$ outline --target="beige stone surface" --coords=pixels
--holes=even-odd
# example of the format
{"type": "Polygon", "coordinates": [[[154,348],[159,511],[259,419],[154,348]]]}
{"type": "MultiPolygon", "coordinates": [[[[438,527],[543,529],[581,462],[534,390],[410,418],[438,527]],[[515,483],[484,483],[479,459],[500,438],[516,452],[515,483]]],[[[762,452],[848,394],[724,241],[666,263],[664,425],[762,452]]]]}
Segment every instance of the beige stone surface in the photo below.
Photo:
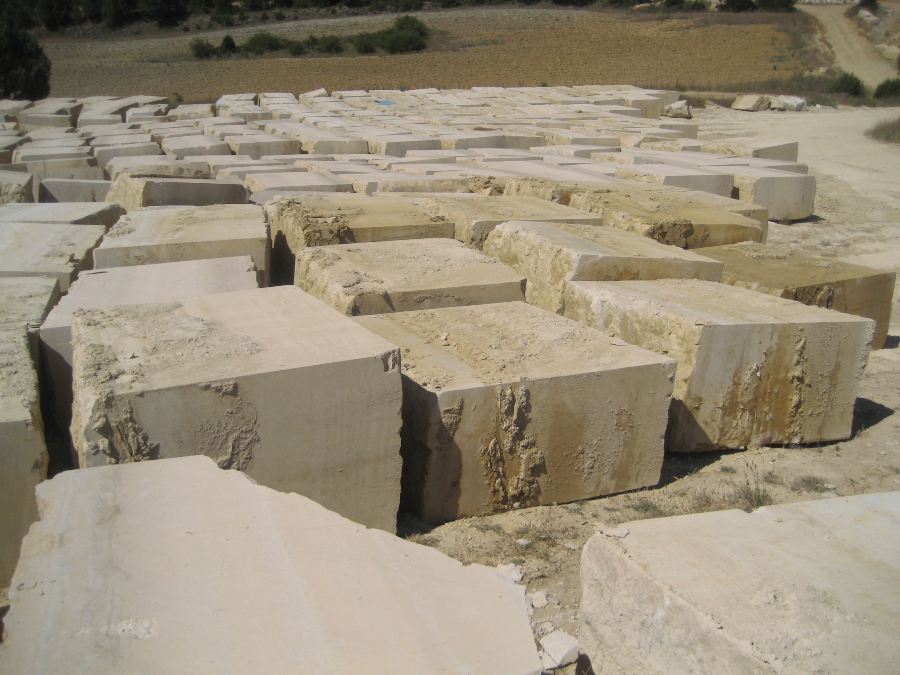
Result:
{"type": "Polygon", "coordinates": [[[93,252],[104,236],[105,227],[96,225],[83,225],[0,222],[0,277],[53,277],[59,282],[60,290],[64,293],[80,271],[92,267],[93,252]]]}
{"type": "Polygon", "coordinates": [[[516,302],[359,317],[358,322],[401,347],[404,377],[403,504],[431,523],[507,509],[583,499],[655,484],[659,479],[674,362],[535,307],[516,302]]]}
{"type": "Polygon", "coordinates": [[[33,175],[25,172],[15,171],[0,170],[0,204],[22,203],[34,202],[33,191],[33,175]]]}
{"type": "Polygon", "coordinates": [[[33,333],[58,298],[58,283],[48,276],[16,279],[0,279],[0,514],[0,600],[9,586],[19,554],[20,543],[37,516],[37,505],[34,494],[34,487],[46,477],[48,460],[43,431],[38,380],[35,368],[38,346],[33,333]]]}
{"type": "Polygon", "coordinates": [[[270,252],[267,226],[262,208],[256,205],[214,205],[199,207],[156,207],[134,211],[123,217],[109,233],[95,253],[94,259],[96,269],[249,255],[258,269],[261,285],[268,285],[270,252]]]}
{"type": "Polygon", "coordinates": [[[401,461],[399,453],[401,390],[398,349],[295,287],[282,287],[187,297],[178,302],[124,306],[76,313],[72,326],[74,406],[71,432],[80,467],[204,454],[213,458],[222,468],[240,469],[262,484],[281,491],[298,492],[359,523],[394,532],[399,501],[401,461]],[[334,414],[338,410],[354,411],[351,416],[334,414]]]}
{"type": "Polygon", "coordinates": [[[484,253],[501,261],[526,277],[526,300],[531,304],[559,314],[564,313],[567,284],[572,281],[614,281],[677,278],[720,281],[723,263],[671,246],[667,246],[636,234],[609,227],[571,223],[551,223],[520,221],[510,221],[497,226],[488,237],[483,248],[484,253]]]}
{"type": "Polygon", "coordinates": [[[816,177],[793,172],[753,167],[732,166],[728,167],[722,166],[719,170],[728,172],[733,175],[737,198],[763,206],[768,209],[770,219],[778,221],[790,221],[803,219],[813,215],[816,190],[816,177]]]}
{"type": "Polygon", "coordinates": [[[729,284],[767,293],[811,305],[868,318],[876,322],[872,348],[880,349],[884,346],[889,328],[896,277],[895,272],[870,268],[833,259],[803,253],[787,245],[764,245],[743,243],[737,245],[704,249],[703,255],[724,262],[722,281],[729,284]]]}
{"type": "Polygon", "coordinates": [[[21,222],[59,224],[101,225],[108,228],[115,224],[125,211],[119,204],[107,202],[92,203],[27,204],[0,206],[0,222],[21,222]]]}
{"type": "Polygon", "coordinates": [[[257,133],[253,135],[228,135],[224,139],[235,154],[245,154],[257,160],[265,155],[286,155],[299,153],[301,144],[299,140],[286,136],[281,136],[270,134],[257,133]]]}
{"type": "Polygon", "coordinates": [[[124,673],[330,673],[539,675],[541,667],[529,626],[523,589],[502,578],[495,570],[478,565],[464,566],[432,549],[351,522],[296,494],[281,494],[250,482],[240,472],[219,470],[207,458],[195,457],[67,472],[40,486],[41,520],[27,540],[6,622],[7,639],[0,647],[0,670],[32,674],[117,675],[124,673]]]}
{"type": "Polygon", "coordinates": [[[670,164],[639,164],[630,166],[623,166],[616,170],[615,174],[618,178],[648,182],[706,192],[725,197],[731,197],[733,186],[733,178],[727,174],[708,171],[701,168],[691,168],[670,164]]]}
{"type": "Polygon", "coordinates": [[[822,442],[846,439],[850,437],[854,405],[874,333],[874,321],[802,304],[732,286],[692,280],[661,280],[657,281],[569,282],[565,302],[566,315],[637,345],[673,357],[678,363],[666,446],[675,451],[688,452],[744,448],[751,444],[761,445],[822,442]]]}
{"type": "Polygon", "coordinates": [[[194,156],[232,155],[229,144],[215,136],[203,134],[205,135],[176,136],[168,137],[162,140],[161,147],[164,152],[179,159],[194,156]]]}
{"type": "Polygon", "coordinates": [[[180,178],[165,178],[130,175],[126,172],[118,176],[107,195],[107,201],[116,202],[128,211],[152,206],[204,206],[218,204],[246,204],[248,199],[247,191],[241,181],[211,180],[180,178]]]}
{"type": "Polygon", "coordinates": [[[446,239],[419,239],[400,241],[342,245],[301,249],[297,255],[295,278],[296,285],[343,313],[352,316],[524,300],[525,279],[510,268],[494,259],[466,247],[458,241],[446,239]]]}
{"type": "Polygon", "coordinates": [[[900,514],[900,493],[890,492],[763,507],[749,514],[733,510],[631,522],[612,531],[624,536],[596,534],[588,542],[581,557],[581,615],[580,646],[598,672],[665,674],[712,673],[804,675],[808,673],[884,673],[893,671],[900,656],[898,603],[900,599],[900,540],[896,524],[900,514]]]}

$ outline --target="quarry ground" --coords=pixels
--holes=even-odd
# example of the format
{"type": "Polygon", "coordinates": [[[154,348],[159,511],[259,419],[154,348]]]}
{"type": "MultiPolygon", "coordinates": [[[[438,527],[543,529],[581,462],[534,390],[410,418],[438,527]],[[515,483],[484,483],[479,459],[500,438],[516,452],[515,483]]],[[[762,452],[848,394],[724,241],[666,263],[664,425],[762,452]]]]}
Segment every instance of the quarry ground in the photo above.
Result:
{"type": "MultiPolygon", "coordinates": [[[[536,636],[549,631],[548,623],[576,635],[580,594],[579,570],[581,547],[600,525],[613,526],[633,520],[731,508],[751,508],[765,504],[900,490],[900,303],[896,294],[887,348],[872,353],[857,402],[853,438],[843,442],[814,446],[752,448],[743,452],[666,456],[660,486],[637,492],[558,506],[532,508],[486,517],[461,520],[430,530],[416,522],[404,522],[412,540],[431,546],[466,563],[517,564],[524,570],[528,592],[547,591],[550,604],[534,612],[533,625],[536,636]]],[[[743,113],[722,109],[696,111],[703,139],[737,134],[799,140],[801,161],[808,163],[818,182],[815,217],[792,225],[770,224],[769,242],[789,242],[805,251],[852,262],[890,269],[900,270],[900,148],[865,139],[863,131],[882,119],[897,117],[899,109],[816,109],[801,113],[743,113]]]]}
{"type": "Polygon", "coordinates": [[[804,35],[810,34],[812,24],[805,15],[645,14],[612,11],[505,7],[419,13],[434,32],[433,44],[426,53],[409,55],[236,58],[200,61],[191,57],[189,41],[199,35],[216,44],[228,33],[239,43],[261,28],[292,39],[329,33],[348,34],[382,29],[391,23],[396,15],[289,21],[198,32],[152,32],[147,36],[116,36],[100,39],[48,38],[42,41],[53,66],[51,84],[52,96],[130,95],[152,91],[164,95],[178,93],[186,102],[213,101],[222,93],[242,91],[306,91],[322,87],[329,89],[500,86],[527,86],[627,82],[634,85],[672,87],[679,82],[696,88],[767,79],[802,68],[804,35]]]}

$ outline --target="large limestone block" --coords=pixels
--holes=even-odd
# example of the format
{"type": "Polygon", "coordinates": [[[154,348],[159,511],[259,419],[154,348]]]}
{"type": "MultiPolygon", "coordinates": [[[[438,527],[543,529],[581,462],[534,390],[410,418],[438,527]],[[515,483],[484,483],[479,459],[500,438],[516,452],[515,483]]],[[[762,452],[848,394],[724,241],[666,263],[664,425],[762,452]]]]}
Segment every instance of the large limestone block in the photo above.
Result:
{"type": "Polygon", "coordinates": [[[124,172],[114,181],[106,200],[117,202],[128,211],[155,206],[201,206],[221,204],[246,204],[248,196],[246,188],[239,181],[213,180],[178,178],[162,178],[134,175],[124,172]]]}
{"type": "Polygon", "coordinates": [[[92,203],[25,204],[17,205],[8,205],[0,207],[0,223],[7,222],[19,222],[55,224],[101,225],[108,228],[115,224],[125,211],[119,204],[108,202],[92,203]]]}
{"type": "Polygon", "coordinates": [[[899,657],[900,604],[900,535],[896,524],[900,515],[900,493],[892,492],[764,507],[751,513],[733,510],[631,522],[620,528],[627,536],[594,535],[586,544],[581,559],[580,648],[591,659],[595,672],[664,674],[711,673],[804,675],[808,673],[892,673],[899,657]]]}
{"type": "Polygon", "coordinates": [[[13,162],[30,162],[44,160],[86,158],[91,158],[92,156],[89,148],[75,147],[31,147],[30,144],[16,148],[12,158],[13,162]]]}
{"type": "Polygon", "coordinates": [[[82,272],[59,303],[55,306],[41,326],[42,356],[52,397],[54,413],[60,428],[67,429],[71,421],[72,391],[72,359],[71,328],[73,314],[78,310],[111,308],[120,306],[178,301],[193,296],[258,288],[257,271],[250,256],[240,256],[123,267],[116,267],[82,272]]]}
{"type": "Polygon", "coordinates": [[[0,170],[0,204],[19,203],[26,203],[35,201],[33,195],[34,191],[33,182],[34,178],[33,174],[20,171],[14,171],[0,170]]]}
{"type": "Polygon", "coordinates": [[[358,193],[369,195],[379,192],[423,192],[446,193],[469,193],[479,181],[473,169],[472,175],[461,175],[457,173],[426,174],[386,171],[378,171],[366,174],[349,174],[347,179],[352,181],[352,190],[358,193]]]}
{"type": "Polygon", "coordinates": [[[300,152],[300,141],[290,137],[258,133],[254,135],[228,135],[224,139],[235,154],[245,154],[257,160],[265,155],[279,155],[296,154],[300,152]]]}
{"type": "Polygon", "coordinates": [[[669,359],[626,344],[564,318],[519,302],[361,317],[359,322],[402,348],[404,376],[403,503],[431,523],[507,509],[582,499],[655,484],[659,479],[674,363],[669,359]]]}
{"type": "Polygon", "coordinates": [[[48,458],[44,440],[36,366],[37,347],[30,335],[37,327],[58,298],[58,282],[48,277],[0,279],[0,514],[0,593],[9,586],[18,557],[22,539],[37,516],[37,505],[34,494],[34,487],[46,477],[48,458]]]}
{"type": "Polygon", "coordinates": [[[206,161],[184,160],[178,160],[169,155],[157,155],[153,156],[121,157],[110,160],[104,168],[112,181],[126,172],[134,176],[144,176],[182,178],[201,179],[210,178],[210,166],[206,161]]]}
{"type": "Polygon", "coordinates": [[[26,541],[6,622],[6,641],[0,647],[0,668],[9,673],[92,675],[131,673],[186,673],[208,675],[227,673],[318,673],[539,675],[541,668],[528,619],[523,589],[480,564],[465,566],[433,549],[357,525],[299,495],[279,493],[253,483],[236,471],[221,471],[205,457],[187,458],[65,472],[40,487],[41,521],[26,541]]]}
{"type": "Polygon", "coordinates": [[[770,219],[778,221],[787,221],[807,218],[813,214],[816,189],[816,177],[793,172],[751,167],[730,166],[719,169],[733,175],[736,197],[743,201],[755,203],[768,209],[770,219]]]}
{"type": "Polygon", "coordinates": [[[93,250],[98,246],[106,230],[103,226],[33,223],[0,222],[0,277],[34,277],[47,276],[57,279],[61,291],[65,292],[80,271],[91,268],[93,250]]]}
{"type": "Polygon", "coordinates": [[[295,283],[342,313],[353,316],[524,300],[525,279],[505,265],[454,240],[444,239],[420,239],[400,241],[342,245],[301,249],[297,254],[295,283]]]}
{"type": "Polygon", "coordinates": [[[95,269],[250,255],[257,269],[261,285],[268,286],[270,253],[268,231],[262,208],[256,205],[215,205],[202,207],[156,207],[135,211],[122,218],[105,239],[95,253],[95,269]]]}
{"type": "Polygon", "coordinates": [[[136,156],[161,155],[162,153],[158,144],[154,142],[147,143],[138,143],[113,145],[94,148],[93,153],[99,165],[105,167],[109,161],[117,157],[136,156]]]}
{"type": "Polygon", "coordinates": [[[192,156],[209,156],[228,155],[232,154],[230,146],[220,138],[207,134],[202,135],[171,136],[162,140],[161,147],[164,152],[179,159],[192,156]]]}
{"type": "Polygon", "coordinates": [[[703,152],[788,161],[797,162],[799,149],[797,141],[774,141],[763,138],[735,138],[716,141],[709,141],[700,148],[703,152]]]}
{"type": "Polygon", "coordinates": [[[67,202],[103,202],[111,186],[111,181],[99,180],[57,179],[48,179],[42,181],[39,188],[39,201],[52,203],[67,202]]]}
{"type": "Polygon", "coordinates": [[[264,206],[270,229],[269,233],[272,250],[272,284],[293,283],[296,254],[302,247],[426,238],[452,238],[454,231],[453,223],[438,216],[432,216],[425,210],[422,198],[399,196],[382,196],[377,198],[351,193],[309,193],[299,196],[279,199],[264,206]]]}
{"type": "Polygon", "coordinates": [[[352,184],[343,178],[327,171],[310,172],[302,171],[290,171],[285,168],[282,172],[262,173],[248,173],[244,180],[249,190],[253,193],[277,195],[289,192],[353,192],[352,184]]]}
{"type": "Polygon", "coordinates": [[[876,322],[872,348],[879,349],[884,346],[889,328],[896,273],[852,264],[833,259],[805,254],[784,245],[763,245],[744,243],[731,246],[705,248],[703,254],[724,263],[722,282],[812,305],[872,319],[876,322]]]}
{"type": "Polygon", "coordinates": [[[723,263],[671,246],[664,245],[636,234],[608,227],[570,223],[551,223],[520,221],[510,221],[497,226],[488,237],[483,252],[508,265],[527,278],[526,301],[543,309],[562,314],[565,307],[566,285],[572,281],[602,281],[651,280],[669,278],[720,280],[723,263]]]}
{"type": "Polygon", "coordinates": [[[455,225],[455,237],[461,242],[480,248],[493,229],[499,224],[510,220],[567,223],[580,223],[586,225],[601,225],[602,221],[598,216],[581,212],[575,209],[532,197],[490,197],[472,194],[450,194],[431,197],[427,203],[429,212],[452,221],[455,225]]]}
{"type": "Polygon", "coordinates": [[[687,452],[745,448],[750,444],[809,443],[841,440],[850,437],[854,405],[873,336],[873,321],[722,284],[689,280],[661,280],[657,281],[569,282],[564,306],[566,315],[637,345],[673,357],[678,361],[667,442],[671,450],[687,452]]]}
{"type": "Polygon", "coordinates": [[[370,135],[363,133],[362,137],[367,143],[369,153],[403,157],[410,150],[432,150],[443,149],[439,139],[412,134],[380,135],[381,136],[370,135]]]}
{"type": "Polygon", "coordinates": [[[718,173],[698,168],[692,168],[671,164],[642,164],[619,168],[615,173],[616,177],[685,188],[714,194],[730,198],[733,188],[733,179],[730,174],[718,173]]]}
{"type": "Polygon", "coordinates": [[[173,303],[125,306],[76,313],[72,326],[74,402],[71,432],[80,467],[202,454],[212,457],[222,467],[242,470],[263,485],[287,492],[296,492],[367,526],[395,532],[400,490],[400,426],[401,386],[398,349],[295,287],[283,287],[189,297],[173,303]],[[347,415],[335,415],[336,410],[353,411],[347,415]]]}

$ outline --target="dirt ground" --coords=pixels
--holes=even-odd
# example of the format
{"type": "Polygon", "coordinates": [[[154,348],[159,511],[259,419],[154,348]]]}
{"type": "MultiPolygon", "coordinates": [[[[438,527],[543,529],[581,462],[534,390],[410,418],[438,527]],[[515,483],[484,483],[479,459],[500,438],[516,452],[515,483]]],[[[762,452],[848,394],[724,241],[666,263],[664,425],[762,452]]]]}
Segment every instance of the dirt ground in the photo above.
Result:
{"type": "Polygon", "coordinates": [[[212,31],[175,32],[156,36],[103,39],[49,38],[43,44],[53,64],[51,86],[53,96],[180,94],[187,102],[213,100],[223,93],[243,91],[306,91],[322,87],[329,89],[558,85],[592,83],[627,83],[651,86],[673,86],[678,82],[698,85],[755,81],[799,69],[795,31],[792,42],[791,19],[775,15],[749,17],[715,14],[683,15],[679,18],[621,12],[560,9],[485,8],[420,13],[435,33],[434,45],[425,54],[395,55],[195,60],[190,54],[188,42],[199,35],[217,44],[227,32],[240,42],[260,28],[294,38],[331,33],[348,34],[383,28],[395,18],[391,15],[285,22],[212,31]]]}
{"type": "MultiPolygon", "coordinates": [[[[555,627],[577,635],[580,597],[579,571],[581,547],[600,525],[615,525],[632,520],[730,508],[751,508],[767,503],[781,503],[866,493],[900,490],[900,334],[900,299],[896,294],[887,348],[872,353],[857,402],[852,439],[822,446],[760,447],[741,452],[667,456],[658,488],[571,504],[526,509],[493,516],[456,521],[429,531],[414,521],[405,522],[412,540],[434,547],[466,563],[513,564],[522,567],[528,594],[545,590],[551,602],[534,612],[533,623],[536,638],[555,627]]],[[[806,162],[819,182],[815,217],[792,225],[771,224],[770,242],[789,242],[808,252],[900,271],[900,148],[865,139],[863,131],[882,119],[898,116],[900,109],[814,109],[803,113],[743,113],[722,109],[696,111],[703,139],[737,134],[800,140],[800,160],[806,162]]]]}

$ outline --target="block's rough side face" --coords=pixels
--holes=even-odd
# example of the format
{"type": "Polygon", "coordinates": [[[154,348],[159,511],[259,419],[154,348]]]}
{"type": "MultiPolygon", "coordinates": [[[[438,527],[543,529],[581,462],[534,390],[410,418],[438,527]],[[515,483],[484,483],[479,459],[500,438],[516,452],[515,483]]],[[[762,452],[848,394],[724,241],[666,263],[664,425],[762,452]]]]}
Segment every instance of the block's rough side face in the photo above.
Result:
{"type": "Polygon", "coordinates": [[[804,675],[808,673],[876,673],[893,671],[900,656],[898,603],[900,599],[900,540],[896,524],[900,514],[900,493],[891,492],[764,507],[749,514],[736,510],[627,522],[628,536],[621,538],[597,534],[586,543],[581,560],[582,586],[580,648],[602,672],[662,674],[716,673],[804,675]]]}
{"type": "Polygon", "coordinates": [[[674,361],[629,345],[551,313],[517,302],[361,317],[356,321],[401,347],[404,377],[404,503],[431,523],[507,509],[583,499],[655,484],[659,480],[674,361]]]}
{"type": "Polygon", "coordinates": [[[466,247],[458,241],[445,239],[419,239],[301,249],[297,256],[295,283],[339,311],[352,316],[523,300],[525,280],[510,268],[491,258],[466,247]]]}
{"type": "Polygon", "coordinates": [[[854,404],[868,357],[875,322],[722,284],[684,280],[621,282],[571,282],[567,287],[565,311],[568,316],[635,344],[672,357],[678,362],[667,443],[672,450],[690,452],[729,448],[745,448],[748,444],[807,443],[840,440],[850,437],[854,404]]]}
{"type": "Polygon", "coordinates": [[[465,566],[435,550],[351,522],[299,495],[279,493],[253,483],[237,471],[222,471],[202,456],[65,472],[40,486],[41,519],[26,540],[12,591],[4,644],[0,645],[0,669],[8,673],[91,675],[118,675],[122,673],[386,673],[406,675],[465,672],[474,675],[539,675],[540,663],[529,625],[523,589],[481,565],[465,566]]]}
{"type": "Polygon", "coordinates": [[[37,516],[34,487],[46,478],[48,457],[44,440],[35,360],[37,344],[30,339],[29,330],[37,327],[58,297],[58,286],[56,280],[46,277],[0,279],[0,515],[0,589],[8,588],[18,557],[22,539],[37,516]]]}
{"type": "Polygon", "coordinates": [[[240,469],[269,488],[298,492],[362,524],[394,531],[399,497],[401,462],[399,452],[401,389],[398,349],[293,286],[190,297],[176,303],[130,306],[76,313],[72,327],[74,404],[71,434],[81,467],[199,454],[211,456],[221,467],[240,469]]]}
{"type": "Polygon", "coordinates": [[[576,224],[512,221],[497,226],[488,237],[483,252],[508,265],[527,278],[526,301],[547,310],[562,314],[564,310],[566,284],[571,281],[601,281],[652,280],[666,278],[693,278],[715,281],[720,280],[722,263],[672,246],[667,246],[636,234],[609,227],[576,224]]]}

